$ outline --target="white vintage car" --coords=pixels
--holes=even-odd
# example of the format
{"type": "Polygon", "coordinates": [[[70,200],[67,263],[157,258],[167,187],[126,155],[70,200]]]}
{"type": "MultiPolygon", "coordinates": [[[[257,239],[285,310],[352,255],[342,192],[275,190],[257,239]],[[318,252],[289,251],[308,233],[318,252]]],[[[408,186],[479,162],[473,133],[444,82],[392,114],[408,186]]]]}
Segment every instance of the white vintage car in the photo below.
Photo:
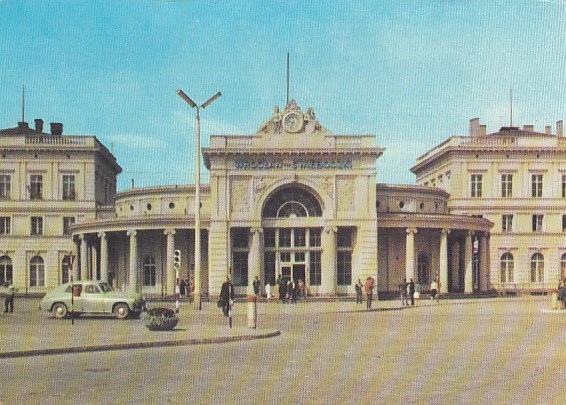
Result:
{"type": "Polygon", "coordinates": [[[140,294],[127,292],[119,292],[115,291],[105,282],[91,280],[62,284],[46,294],[40,303],[40,310],[47,311],[58,318],[63,318],[69,315],[73,316],[85,313],[96,314],[112,314],[119,319],[124,319],[129,316],[134,317],[138,317],[145,308],[145,300],[140,294]]]}

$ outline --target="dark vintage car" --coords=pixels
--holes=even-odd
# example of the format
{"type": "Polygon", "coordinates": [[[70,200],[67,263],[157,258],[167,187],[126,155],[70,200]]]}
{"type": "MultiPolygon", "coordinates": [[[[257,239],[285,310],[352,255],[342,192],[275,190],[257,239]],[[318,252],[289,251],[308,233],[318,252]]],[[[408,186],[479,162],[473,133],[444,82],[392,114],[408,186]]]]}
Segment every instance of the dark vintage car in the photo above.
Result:
{"type": "Polygon", "coordinates": [[[138,317],[145,308],[145,300],[140,294],[128,292],[118,292],[113,290],[106,282],[90,280],[63,284],[48,292],[40,302],[40,309],[49,312],[57,318],[64,318],[69,314],[77,315],[85,313],[94,314],[112,314],[119,319],[124,319],[130,317],[138,317]]]}

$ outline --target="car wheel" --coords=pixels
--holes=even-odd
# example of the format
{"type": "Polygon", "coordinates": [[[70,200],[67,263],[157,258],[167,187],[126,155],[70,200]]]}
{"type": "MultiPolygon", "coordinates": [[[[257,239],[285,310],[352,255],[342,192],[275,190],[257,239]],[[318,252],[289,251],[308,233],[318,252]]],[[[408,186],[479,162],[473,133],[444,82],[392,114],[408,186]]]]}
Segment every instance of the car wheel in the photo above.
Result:
{"type": "Polygon", "coordinates": [[[68,315],[68,310],[66,305],[62,303],[55,303],[52,308],[52,312],[56,318],[64,318],[68,315]]]}
{"type": "Polygon", "coordinates": [[[115,315],[117,319],[124,319],[128,317],[130,311],[127,305],[123,303],[120,303],[115,305],[114,310],[114,315],[115,315]]]}

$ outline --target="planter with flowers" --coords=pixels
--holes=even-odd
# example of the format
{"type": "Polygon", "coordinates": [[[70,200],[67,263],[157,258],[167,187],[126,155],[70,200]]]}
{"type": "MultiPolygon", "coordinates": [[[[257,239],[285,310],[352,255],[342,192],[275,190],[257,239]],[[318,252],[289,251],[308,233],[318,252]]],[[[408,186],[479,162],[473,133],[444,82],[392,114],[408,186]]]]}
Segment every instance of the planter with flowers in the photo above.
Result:
{"type": "Polygon", "coordinates": [[[174,310],[167,308],[163,308],[159,307],[157,308],[153,308],[144,313],[142,318],[147,328],[154,331],[166,331],[174,329],[177,324],[179,320],[174,310]]]}

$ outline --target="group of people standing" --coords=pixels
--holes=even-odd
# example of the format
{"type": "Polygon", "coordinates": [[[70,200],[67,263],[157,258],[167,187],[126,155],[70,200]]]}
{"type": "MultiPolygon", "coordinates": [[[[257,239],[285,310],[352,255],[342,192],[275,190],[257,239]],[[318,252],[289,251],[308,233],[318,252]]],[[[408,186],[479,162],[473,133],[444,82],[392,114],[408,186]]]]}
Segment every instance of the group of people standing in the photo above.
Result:
{"type": "Polygon", "coordinates": [[[273,298],[283,303],[287,302],[296,303],[298,299],[302,299],[306,298],[306,284],[302,280],[298,280],[283,278],[280,274],[276,281],[272,292],[269,283],[266,284],[266,296],[268,299],[273,298]]]}
{"type": "MultiPolygon", "coordinates": [[[[412,277],[408,283],[406,279],[403,279],[403,283],[399,284],[400,297],[402,305],[413,306],[420,299],[421,287],[420,283],[415,283],[412,277]]],[[[438,284],[435,278],[430,287],[430,299],[438,299],[438,284]]]]}
{"type": "Polygon", "coordinates": [[[367,277],[366,281],[362,284],[361,278],[359,279],[355,286],[356,296],[356,303],[362,304],[363,300],[363,294],[365,291],[366,297],[366,308],[369,309],[372,307],[373,295],[373,291],[375,288],[375,280],[371,277],[367,277]]]}

